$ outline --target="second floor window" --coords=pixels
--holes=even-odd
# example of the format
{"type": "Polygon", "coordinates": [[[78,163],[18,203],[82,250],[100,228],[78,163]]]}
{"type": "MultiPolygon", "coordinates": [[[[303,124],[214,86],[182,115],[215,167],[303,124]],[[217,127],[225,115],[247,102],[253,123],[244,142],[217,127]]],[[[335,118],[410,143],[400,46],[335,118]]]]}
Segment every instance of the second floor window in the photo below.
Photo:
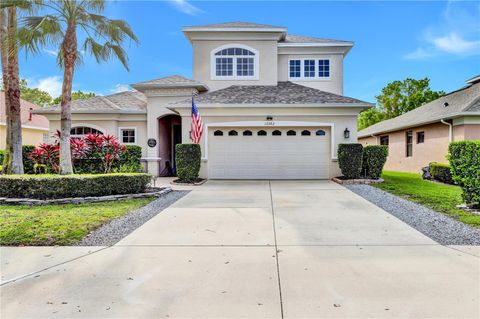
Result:
{"type": "Polygon", "coordinates": [[[212,62],[214,66],[214,70],[213,75],[218,78],[254,78],[256,75],[256,61],[257,55],[253,51],[243,48],[234,47],[230,48],[225,48],[215,52],[213,56],[215,58],[212,62]]]}
{"type": "Polygon", "coordinates": [[[289,60],[289,68],[288,72],[289,78],[295,78],[322,79],[326,79],[330,78],[330,60],[326,59],[310,59],[305,59],[289,60]]]}

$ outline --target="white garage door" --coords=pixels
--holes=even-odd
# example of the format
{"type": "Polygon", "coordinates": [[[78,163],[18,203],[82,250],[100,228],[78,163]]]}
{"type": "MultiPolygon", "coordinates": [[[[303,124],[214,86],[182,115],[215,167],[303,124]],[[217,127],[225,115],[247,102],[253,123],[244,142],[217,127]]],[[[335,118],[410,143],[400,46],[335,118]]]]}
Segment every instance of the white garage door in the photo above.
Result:
{"type": "Polygon", "coordinates": [[[208,147],[208,174],[210,179],[327,179],[329,175],[330,149],[330,128],[237,128],[225,128],[209,128],[208,147]]]}

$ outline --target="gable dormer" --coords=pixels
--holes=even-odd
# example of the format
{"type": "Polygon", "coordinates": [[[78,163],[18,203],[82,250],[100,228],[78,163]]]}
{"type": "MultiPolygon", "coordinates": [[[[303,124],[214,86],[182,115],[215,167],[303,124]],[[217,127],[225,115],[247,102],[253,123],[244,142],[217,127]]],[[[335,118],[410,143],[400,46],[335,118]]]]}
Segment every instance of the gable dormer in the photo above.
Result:
{"type": "Polygon", "coordinates": [[[235,85],[277,85],[278,81],[288,81],[337,94],[343,94],[343,59],[353,46],[353,42],[301,36],[289,35],[286,28],[269,25],[241,22],[225,23],[182,28],[184,33],[191,43],[193,48],[193,78],[208,85],[212,91],[235,85]]]}
{"type": "Polygon", "coordinates": [[[193,46],[193,78],[208,85],[213,91],[233,85],[276,85],[278,80],[277,66],[278,44],[286,35],[287,28],[260,24],[238,22],[215,24],[202,26],[186,27],[182,30],[193,46]]]}

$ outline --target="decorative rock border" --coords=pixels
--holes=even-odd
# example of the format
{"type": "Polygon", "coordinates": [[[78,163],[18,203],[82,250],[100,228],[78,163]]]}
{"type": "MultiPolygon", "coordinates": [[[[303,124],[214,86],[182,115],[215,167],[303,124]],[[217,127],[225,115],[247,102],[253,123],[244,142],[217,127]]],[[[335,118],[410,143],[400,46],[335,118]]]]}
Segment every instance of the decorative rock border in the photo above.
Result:
{"type": "Polygon", "coordinates": [[[345,185],[360,184],[373,184],[380,183],[384,182],[384,180],[380,178],[381,179],[342,179],[338,177],[335,177],[331,180],[339,184],[345,185]]]}
{"type": "Polygon", "coordinates": [[[174,185],[185,186],[199,186],[203,184],[208,180],[206,179],[202,179],[201,181],[190,183],[186,183],[178,182],[177,183],[178,179],[170,182],[170,184],[174,185]]]}
{"type": "Polygon", "coordinates": [[[143,193],[131,194],[126,194],[91,197],[85,197],[65,198],[45,200],[34,199],[24,198],[10,198],[0,197],[0,204],[19,205],[31,205],[29,206],[38,205],[61,204],[81,204],[85,203],[106,202],[120,200],[141,198],[152,197],[160,197],[172,191],[171,187],[166,187],[164,188],[149,188],[147,192],[143,193]]]}

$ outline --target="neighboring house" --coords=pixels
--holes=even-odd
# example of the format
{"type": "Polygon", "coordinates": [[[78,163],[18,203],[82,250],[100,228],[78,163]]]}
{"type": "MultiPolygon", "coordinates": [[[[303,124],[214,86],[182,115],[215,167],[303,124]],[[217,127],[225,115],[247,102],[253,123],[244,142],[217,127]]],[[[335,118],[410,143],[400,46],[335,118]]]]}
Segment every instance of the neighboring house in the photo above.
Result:
{"type": "MultiPolygon", "coordinates": [[[[22,134],[22,143],[25,145],[38,145],[49,140],[49,122],[47,118],[41,115],[33,114],[33,111],[39,109],[40,107],[21,98],[21,112],[22,134]]],[[[0,92],[0,150],[4,150],[6,147],[6,116],[5,97],[4,92],[0,92]]]]}
{"type": "MultiPolygon", "coordinates": [[[[193,94],[205,126],[201,141],[202,153],[201,176],[216,179],[250,179],[329,178],[340,174],[336,157],[337,144],[357,142],[357,117],[358,113],[374,105],[352,98],[343,96],[343,60],[353,46],[352,42],[289,35],[286,28],[252,23],[235,22],[183,28],[183,32],[193,46],[193,79],[175,75],[130,85],[136,90],[105,96],[99,96],[72,103],[73,135],[95,132],[118,135],[120,142],[141,145],[147,170],[156,176],[175,166],[174,148],[177,143],[190,143],[191,99],[193,94]]],[[[53,131],[59,128],[59,106],[38,111],[48,117],[53,131]]]]}
{"type": "Polygon", "coordinates": [[[447,156],[449,143],[453,141],[472,140],[480,140],[480,75],[467,81],[467,86],[446,95],[400,116],[378,123],[358,132],[359,141],[364,145],[387,145],[390,152],[384,169],[390,170],[412,172],[420,172],[422,167],[426,166],[431,162],[448,163],[447,156]]]}

